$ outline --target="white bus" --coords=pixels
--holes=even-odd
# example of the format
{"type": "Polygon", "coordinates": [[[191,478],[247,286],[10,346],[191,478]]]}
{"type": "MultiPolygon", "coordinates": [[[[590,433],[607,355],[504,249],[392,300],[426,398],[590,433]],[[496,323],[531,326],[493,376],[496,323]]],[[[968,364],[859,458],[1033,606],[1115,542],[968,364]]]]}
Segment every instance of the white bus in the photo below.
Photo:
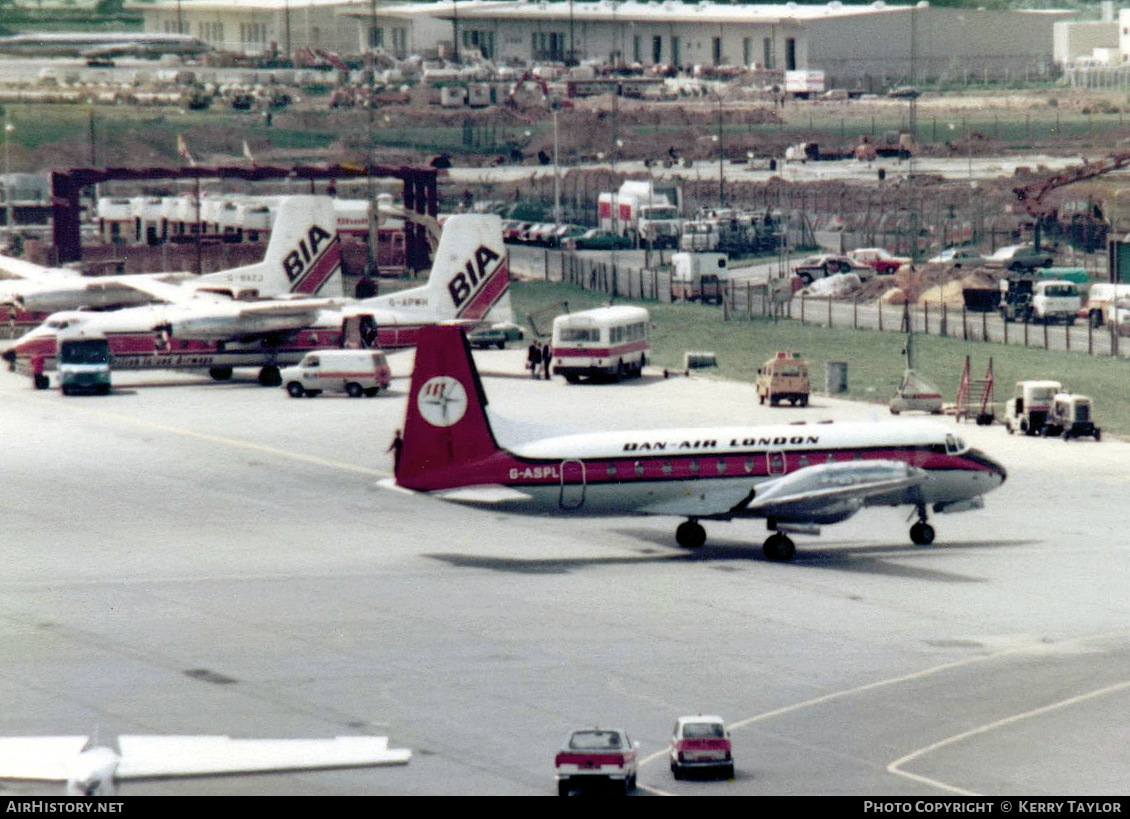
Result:
{"type": "Polygon", "coordinates": [[[638,377],[647,361],[650,349],[648,334],[650,315],[645,308],[631,306],[609,306],[561,316],[554,318],[552,336],[552,372],[564,376],[568,382],[575,383],[583,377],[591,379],[638,377]]]}

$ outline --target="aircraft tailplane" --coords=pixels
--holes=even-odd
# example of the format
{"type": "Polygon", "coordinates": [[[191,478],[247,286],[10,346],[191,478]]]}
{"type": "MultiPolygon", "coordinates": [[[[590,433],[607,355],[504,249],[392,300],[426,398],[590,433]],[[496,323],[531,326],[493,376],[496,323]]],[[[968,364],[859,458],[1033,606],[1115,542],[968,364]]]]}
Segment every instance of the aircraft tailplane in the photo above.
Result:
{"type": "Polygon", "coordinates": [[[234,268],[202,276],[197,286],[213,290],[229,288],[236,297],[241,291],[256,290],[259,297],[277,297],[289,294],[304,296],[343,296],[341,252],[333,200],[327,196],[295,195],[282,198],[279,202],[264,259],[258,263],[234,268]]]}
{"type": "Polygon", "coordinates": [[[454,325],[435,325],[421,330],[407,406],[404,429],[396,471],[396,483],[405,488],[428,491],[466,485],[469,481],[467,471],[501,450],[495,439],[485,412],[487,400],[463,330],[454,325]]]}

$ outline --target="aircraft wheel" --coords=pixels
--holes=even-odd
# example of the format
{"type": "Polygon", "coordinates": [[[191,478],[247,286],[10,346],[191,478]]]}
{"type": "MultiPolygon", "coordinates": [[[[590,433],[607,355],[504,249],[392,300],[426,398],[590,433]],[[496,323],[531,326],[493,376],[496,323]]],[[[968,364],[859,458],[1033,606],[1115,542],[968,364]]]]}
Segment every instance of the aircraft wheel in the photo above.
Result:
{"type": "Polygon", "coordinates": [[[360,384],[355,382],[351,382],[346,385],[346,391],[349,397],[354,398],[360,398],[363,394],[363,390],[360,384]]]}
{"type": "Polygon", "coordinates": [[[670,770],[672,775],[675,780],[681,780],[683,777],[682,771],[680,767],[674,763],[670,763],[670,770]]]}
{"type": "Polygon", "coordinates": [[[286,388],[288,395],[293,398],[300,398],[304,396],[305,390],[300,382],[289,382],[286,388]]]}
{"type": "Polygon", "coordinates": [[[1094,438],[1097,443],[1101,440],[1101,431],[1097,428],[1096,427],[1094,434],[1094,438]]]}
{"type": "Polygon", "coordinates": [[[558,796],[565,797],[569,795],[570,791],[570,784],[566,781],[558,781],[558,796]]]}
{"type": "Polygon", "coordinates": [[[34,375],[33,382],[34,388],[37,390],[45,390],[49,388],[49,377],[41,373],[34,375]]]}
{"type": "Polygon", "coordinates": [[[364,391],[365,397],[373,397],[379,394],[380,389],[378,386],[373,388],[369,388],[364,391]]]}
{"type": "Polygon", "coordinates": [[[706,534],[704,528],[694,520],[686,521],[678,526],[676,530],[676,541],[680,547],[691,549],[697,549],[704,545],[706,538],[706,534]]]}
{"type": "Polygon", "coordinates": [[[917,545],[923,546],[932,544],[935,538],[935,532],[932,526],[927,523],[920,521],[912,526],[910,530],[910,536],[913,543],[917,545]]]}
{"type": "Polygon", "coordinates": [[[281,376],[279,368],[274,365],[267,365],[260,370],[257,381],[260,385],[266,387],[276,387],[281,385],[281,376]]]}
{"type": "Polygon", "coordinates": [[[791,561],[795,556],[795,545],[788,536],[777,531],[767,539],[763,546],[763,554],[769,560],[777,562],[784,562],[791,561]]]}
{"type": "Polygon", "coordinates": [[[209,369],[209,376],[215,381],[223,381],[230,380],[232,376],[232,367],[214,367],[209,369]]]}

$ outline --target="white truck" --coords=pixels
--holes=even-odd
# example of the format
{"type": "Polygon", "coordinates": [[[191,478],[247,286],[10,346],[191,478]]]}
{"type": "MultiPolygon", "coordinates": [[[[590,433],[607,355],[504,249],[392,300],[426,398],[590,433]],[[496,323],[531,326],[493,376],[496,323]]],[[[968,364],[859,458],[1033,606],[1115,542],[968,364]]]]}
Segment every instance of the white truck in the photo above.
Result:
{"type": "Polygon", "coordinates": [[[1075,323],[1083,307],[1083,298],[1081,288],[1073,282],[1060,279],[1034,280],[1028,276],[1013,276],[1000,280],[1000,313],[1005,322],[1013,321],[1047,323],[1063,321],[1071,326],[1075,323]]]}
{"type": "Polygon", "coordinates": [[[681,192],[677,184],[662,184],[647,180],[626,180],[617,192],[601,192],[598,197],[599,227],[603,230],[632,238],[633,246],[654,249],[670,248],[678,250],[682,229],[681,208],[681,192]]]}
{"type": "Polygon", "coordinates": [[[1064,280],[1038,281],[1034,286],[1032,298],[1032,312],[1034,320],[1041,323],[1062,322],[1073,326],[1081,311],[1083,303],[1082,292],[1077,284],[1064,280]]]}
{"type": "Polygon", "coordinates": [[[708,252],[681,252],[672,254],[672,269],[671,292],[672,300],[699,301],[703,303],[722,304],[723,288],[728,278],[728,257],[726,253],[708,252]]]}
{"type": "Polygon", "coordinates": [[[1061,382],[1049,380],[1030,380],[1017,382],[1011,399],[1006,403],[1004,423],[1009,434],[1018,432],[1028,435],[1036,435],[1042,432],[1048,420],[1055,396],[1063,392],[1061,382]]]}

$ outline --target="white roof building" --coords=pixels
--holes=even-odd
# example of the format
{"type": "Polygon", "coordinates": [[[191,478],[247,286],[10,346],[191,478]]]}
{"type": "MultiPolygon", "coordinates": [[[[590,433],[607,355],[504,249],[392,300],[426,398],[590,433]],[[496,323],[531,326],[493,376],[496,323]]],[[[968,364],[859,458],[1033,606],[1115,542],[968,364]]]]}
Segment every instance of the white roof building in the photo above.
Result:
{"type": "Polygon", "coordinates": [[[1053,24],[1071,15],[1066,11],[991,11],[980,9],[931,7],[927,1],[911,5],[893,5],[880,0],[867,5],[845,5],[837,0],[821,5],[780,4],[744,5],[648,0],[581,2],[527,1],[497,5],[470,0],[441,15],[453,21],[460,42],[485,44],[484,55],[497,61],[617,60],[644,66],[665,65],[677,67],[739,65],[775,69],[822,69],[833,86],[857,88],[872,85],[878,90],[897,80],[917,82],[943,77],[989,79],[1042,74],[1052,66],[1053,24]]]}
{"type": "Polygon", "coordinates": [[[199,37],[218,50],[252,54],[278,52],[289,54],[300,48],[318,49],[338,53],[358,53],[355,23],[337,14],[343,9],[369,6],[369,2],[337,0],[158,0],[152,3],[127,2],[124,7],[143,16],[144,31],[151,33],[183,33],[199,37]]]}
{"type": "Polygon", "coordinates": [[[127,7],[144,15],[146,32],[185,32],[204,39],[218,49],[256,53],[313,48],[355,55],[377,47],[397,57],[421,54],[453,39],[460,54],[476,48],[493,61],[517,63],[615,60],[643,66],[753,66],[777,70],[816,69],[825,71],[828,86],[880,91],[893,83],[949,79],[958,82],[1044,76],[1053,64],[1053,25],[1072,16],[1069,11],[933,7],[925,0],[912,5],[895,5],[879,0],[866,5],[846,5],[837,0],[820,5],[781,4],[741,5],[675,0],[580,0],[446,0],[388,5],[370,0],[160,0],[152,4],[131,3],[127,7]]]}

